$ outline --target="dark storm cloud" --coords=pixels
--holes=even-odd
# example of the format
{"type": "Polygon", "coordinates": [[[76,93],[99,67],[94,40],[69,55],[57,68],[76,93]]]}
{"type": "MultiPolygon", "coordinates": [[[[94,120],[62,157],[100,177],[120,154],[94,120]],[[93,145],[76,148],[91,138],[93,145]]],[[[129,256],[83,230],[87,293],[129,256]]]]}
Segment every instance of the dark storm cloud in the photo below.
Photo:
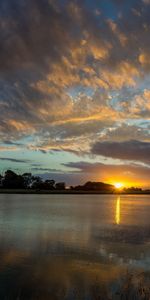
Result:
{"type": "Polygon", "coordinates": [[[99,155],[111,158],[124,160],[128,160],[142,162],[149,164],[150,162],[150,142],[145,142],[133,140],[129,141],[119,142],[112,141],[96,142],[92,147],[91,152],[96,155],[99,155]]]}

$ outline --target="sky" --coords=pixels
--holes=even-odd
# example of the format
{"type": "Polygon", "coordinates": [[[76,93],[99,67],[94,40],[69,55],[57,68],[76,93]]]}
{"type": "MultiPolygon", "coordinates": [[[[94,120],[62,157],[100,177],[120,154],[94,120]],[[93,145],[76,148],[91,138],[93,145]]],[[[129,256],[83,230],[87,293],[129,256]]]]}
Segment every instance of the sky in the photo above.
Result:
{"type": "Polygon", "coordinates": [[[110,183],[121,182],[127,186],[135,186],[150,187],[150,45],[150,0],[54,0],[0,0],[0,170],[2,174],[9,168],[19,173],[30,172],[46,178],[52,178],[58,181],[66,181],[67,185],[83,183],[89,180],[98,181],[104,181],[110,183]]]}

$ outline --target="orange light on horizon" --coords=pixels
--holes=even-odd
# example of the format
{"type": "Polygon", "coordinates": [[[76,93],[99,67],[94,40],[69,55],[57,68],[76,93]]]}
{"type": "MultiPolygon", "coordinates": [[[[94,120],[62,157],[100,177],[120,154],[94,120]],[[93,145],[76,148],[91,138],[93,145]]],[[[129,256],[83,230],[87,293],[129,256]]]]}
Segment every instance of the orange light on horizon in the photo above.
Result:
{"type": "Polygon", "coordinates": [[[116,182],[114,185],[116,189],[120,189],[124,187],[123,183],[119,182],[116,182]]]}
{"type": "Polygon", "coordinates": [[[134,180],[119,176],[114,176],[114,179],[113,176],[110,176],[113,178],[109,179],[103,180],[109,184],[113,185],[117,191],[121,190],[120,191],[124,189],[125,188],[131,188],[133,187],[138,188],[147,189],[148,185],[148,184],[146,185],[147,182],[142,182],[144,181],[139,182],[138,180],[134,180]]]}

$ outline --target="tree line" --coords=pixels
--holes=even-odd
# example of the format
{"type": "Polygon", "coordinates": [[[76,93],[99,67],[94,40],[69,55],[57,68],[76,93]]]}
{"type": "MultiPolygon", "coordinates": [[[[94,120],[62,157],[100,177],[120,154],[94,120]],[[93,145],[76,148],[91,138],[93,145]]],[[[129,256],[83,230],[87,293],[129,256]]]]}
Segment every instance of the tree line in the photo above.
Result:
{"type": "Polygon", "coordinates": [[[35,176],[30,173],[25,173],[21,175],[19,174],[17,174],[11,170],[7,170],[4,175],[5,176],[0,175],[0,187],[6,189],[26,189],[45,190],[65,190],[66,187],[64,182],[60,182],[56,183],[55,180],[52,179],[43,181],[39,176],[35,176]]]}
{"type": "MultiPolygon", "coordinates": [[[[0,189],[30,189],[38,191],[39,190],[48,191],[57,190],[62,191],[66,190],[66,187],[66,186],[65,182],[56,182],[52,179],[42,180],[42,178],[38,176],[32,175],[31,173],[17,174],[13,171],[12,170],[8,170],[4,173],[3,177],[0,173],[0,189]]],[[[101,182],[93,182],[89,181],[82,185],[73,186],[69,186],[71,187],[67,189],[73,192],[88,191],[98,192],[105,193],[118,193],[113,185],[101,182]]],[[[125,194],[131,193],[135,194],[140,193],[150,193],[150,190],[143,190],[140,188],[132,187],[130,188],[125,188],[121,190],[121,193],[127,193],[125,194]]]]}
{"type": "MultiPolygon", "coordinates": [[[[12,170],[8,170],[3,174],[5,175],[0,175],[0,188],[3,189],[24,189],[45,190],[65,190],[66,186],[65,182],[57,182],[56,184],[55,180],[51,179],[44,180],[43,181],[41,177],[32,175],[31,173],[17,174],[13,171],[12,170]]],[[[82,185],[72,186],[69,189],[72,191],[98,191],[113,192],[114,190],[114,186],[112,185],[101,182],[93,182],[89,181],[82,185]]]]}

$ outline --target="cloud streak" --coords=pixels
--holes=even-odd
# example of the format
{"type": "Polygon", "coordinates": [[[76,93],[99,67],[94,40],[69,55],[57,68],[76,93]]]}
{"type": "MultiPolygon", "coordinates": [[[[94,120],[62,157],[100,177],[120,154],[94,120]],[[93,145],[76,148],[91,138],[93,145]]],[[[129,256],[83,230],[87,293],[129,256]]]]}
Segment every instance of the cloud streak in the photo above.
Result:
{"type": "Polygon", "coordinates": [[[16,159],[8,157],[0,157],[0,160],[3,161],[7,161],[15,163],[25,163],[25,164],[29,162],[30,162],[30,160],[24,159],[25,160],[21,159],[16,159]]]}

